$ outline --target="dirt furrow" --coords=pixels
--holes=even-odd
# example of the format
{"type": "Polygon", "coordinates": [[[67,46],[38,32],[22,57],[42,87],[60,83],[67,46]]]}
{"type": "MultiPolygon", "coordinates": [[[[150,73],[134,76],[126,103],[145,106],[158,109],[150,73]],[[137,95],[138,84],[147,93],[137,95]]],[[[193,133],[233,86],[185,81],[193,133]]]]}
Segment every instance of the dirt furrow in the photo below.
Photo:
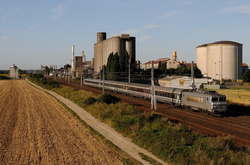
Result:
{"type": "Polygon", "coordinates": [[[0,141],[0,164],[112,164],[121,164],[119,156],[112,148],[108,147],[87,129],[66,110],[53,98],[45,93],[31,86],[27,82],[20,80],[9,80],[0,83],[4,90],[0,92],[0,99],[6,101],[0,103],[1,110],[0,141]]]}

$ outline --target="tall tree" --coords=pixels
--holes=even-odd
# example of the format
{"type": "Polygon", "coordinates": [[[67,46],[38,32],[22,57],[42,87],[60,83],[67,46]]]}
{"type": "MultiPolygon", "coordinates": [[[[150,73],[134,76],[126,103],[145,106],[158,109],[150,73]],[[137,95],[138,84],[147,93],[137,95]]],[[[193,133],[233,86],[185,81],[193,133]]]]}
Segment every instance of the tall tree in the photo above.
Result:
{"type": "Polygon", "coordinates": [[[113,66],[114,56],[113,51],[111,54],[110,52],[107,63],[107,67],[106,68],[108,72],[111,72],[113,66]]]}
{"type": "Polygon", "coordinates": [[[159,60],[158,68],[160,71],[165,72],[166,70],[166,62],[163,62],[163,63],[160,61],[159,60]]]}
{"type": "Polygon", "coordinates": [[[107,71],[109,75],[108,74],[108,78],[112,80],[116,80],[117,78],[117,72],[121,71],[120,70],[119,58],[118,53],[110,53],[109,57],[108,58],[106,70],[107,71]]]}
{"type": "Polygon", "coordinates": [[[201,74],[201,70],[197,67],[195,65],[194,70],[194,77],[197,78],[202,78],[204,76],[201,74]]]}
{"type": "Polygon", "coordinates": [[[245,71],[242,78],[244,82],[250,82],[250,70],[249,69],[245,71]]]}
{"type": "Polygon", "coordinates": [[[128,71],[129,59],[130,57],[127,51],[125,51],[125,53],[123,55],[123,61],[122,59],[123,63],[121,63],[120,70],[121,72],[125,72],[128,71]]]}

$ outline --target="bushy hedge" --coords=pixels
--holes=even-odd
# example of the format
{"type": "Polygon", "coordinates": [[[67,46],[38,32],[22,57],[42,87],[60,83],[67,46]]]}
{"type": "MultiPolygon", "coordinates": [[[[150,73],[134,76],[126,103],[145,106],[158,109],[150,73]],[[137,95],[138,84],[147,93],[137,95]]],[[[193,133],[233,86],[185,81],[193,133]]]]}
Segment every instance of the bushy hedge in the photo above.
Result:
{"type": "Polygon", "coordinates": [[[102,95],[101,95],[98,100],[99,102],[109,104],[114,104],[120,101],[120,99],[115,96],[114,96],[110,94],[106,93],[102,95]]]}
{"type": "Polygon", "coordinates": [[[29,74],[28,76],[30,81],[34,82],[48,89],[57,88],[61,88],[61,85],[56,81],[51,78],[43,78],[45,77],[41,74],[29,74]]]}
{"type": "Polygon", "coordinates": [[[61,86],[58,82],[52,79],[48,78],[49,79],[44,78],[41,78],[40,81],[41,84],[44,85],[48,88],[60,88],[61,86]]]}
{"type": "Polygon", "coordinates": [[[96,99],[92,97],[87,98],[85,101],[84,99],[84,104],[89,105],[91,105],[95,103],[96,101],[96,99]]]}
{"type": "Polygon", "coordinates": [[[93,97],[92,96],[84,100],[84,104],[89,105],[91,105],[95,103],[96,102],[104,103],[109,104],[114,104],[120,101],[120,99],[110,94],[106,93],[102,95],[97,99],[96,99],[93,97]]]}

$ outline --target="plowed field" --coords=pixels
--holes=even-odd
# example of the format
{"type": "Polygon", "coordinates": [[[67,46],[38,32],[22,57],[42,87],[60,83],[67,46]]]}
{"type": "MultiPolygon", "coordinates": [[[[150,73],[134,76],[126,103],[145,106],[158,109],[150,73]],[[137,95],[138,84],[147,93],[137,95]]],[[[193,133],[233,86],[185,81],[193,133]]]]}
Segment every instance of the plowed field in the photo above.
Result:
{"type": "Polygon", "coordinates": [[[0,164],[81,164],[122,164],[119,159],[119,155],[111,148],[106,145],[94,135],[90,133],[88,129],[83,126],[62,106],[55,99],[44,92],[33,87],[23,80],[2,80],[0,83],[0,164]]]}

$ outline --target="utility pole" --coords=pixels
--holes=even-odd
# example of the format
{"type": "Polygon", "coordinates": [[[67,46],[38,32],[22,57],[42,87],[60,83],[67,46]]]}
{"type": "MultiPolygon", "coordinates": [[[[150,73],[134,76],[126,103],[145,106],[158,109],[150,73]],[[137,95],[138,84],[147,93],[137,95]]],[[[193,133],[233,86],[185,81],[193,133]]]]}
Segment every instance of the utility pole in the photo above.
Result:
{"type": "Polygon", "coordinates": [[[104,64],[102,68],[104,69],[102,69],[103,71],[103,87],[102,85],[103,91],[103,95],[104,93],[104,75],[105,77],[104,71],[105,73],[104,68],[105,70],[104,64]]]}
{"type": "Polygon", "coordinates": [[[128,81],[130,84],[131,80],[131,55],[129,55],[129,65],[128,69],[129,75],[128,73],[129,78],[128,76],[128,81]]]}
{"type": "Polygon", "coordinates": [[[156,102],[155,92],[154,85],[154,61],[151,61],[152,66],[151,69],[151,109],[157,110],[155,109],[157,109],[156,102]]]}
{"type": "Polygon", "coordinates": [[[64,79],[66,83],[66,65],[64,65],[64,79]]]}
{"type": "Polygon", "coordinates": [[[70,77],[69,79],[70,75],[69,77],[69,71],[67,70],[68,79],[68,83],[69,85],[69,81],[70,77]]]}
{"type": "Polygon", "coordinates": [[[81,83],[81,87],[82,89],[83,81],[83,70],[81,73],[81,78],[80,79],[81,83]]]}
{"type": "Polygon", "coordinates": [[[192,84],[192,90],[195,90],[195,86],[194,77],[194,61],[192,61],[191,66],[191,70],[192,84]]]}

